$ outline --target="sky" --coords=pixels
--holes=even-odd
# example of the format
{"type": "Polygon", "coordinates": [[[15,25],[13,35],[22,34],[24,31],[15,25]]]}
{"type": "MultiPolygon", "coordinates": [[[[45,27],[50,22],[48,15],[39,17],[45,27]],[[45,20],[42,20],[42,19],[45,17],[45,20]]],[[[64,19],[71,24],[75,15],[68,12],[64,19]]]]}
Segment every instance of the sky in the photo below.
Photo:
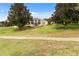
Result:
{"type": "MultiPolygon", "coordinates": [[[[29,9],[31,13],[31,15],[35,18],[39,18],[44,19],[42,18],[47,18],[51,17],[51,13],[52,15],[55,10],[55,8],[56,4],[54,3],[26,3],[23,5],[27,6],[27,9],[29,9]]],[[[8,13],[9,10],[11,5],[13,4],[11,3],[0,3],[0,21],[5,21],[7,19],[8,13]]]]}

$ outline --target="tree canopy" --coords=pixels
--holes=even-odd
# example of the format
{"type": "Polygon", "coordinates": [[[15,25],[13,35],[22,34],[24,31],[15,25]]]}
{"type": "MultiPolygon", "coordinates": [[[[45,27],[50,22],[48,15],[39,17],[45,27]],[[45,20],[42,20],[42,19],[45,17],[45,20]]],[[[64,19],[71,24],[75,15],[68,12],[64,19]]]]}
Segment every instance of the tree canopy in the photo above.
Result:
{"type": "Polygon", "coordinates": [[[23,3],[15,3],[11,5],[10,10],[8,16],[8,21],[12,24],[10,25],[15,25],[19,27],[20,28],[21,28],[25,25],[29,23],[30,20],[32,20],[32,17],[30,11],[29,13],[29,9],[27,9],[26,5],[25,7],[23,3]]]}
{"type": "Polygon", "coordinates": [[[60,23],[66,25],[69,23],[78,23],[79,19],[79,4],[77,3],[58,3],[56,6],[55,10],[56,10],[53,15],[52,18],[55,18],[52,20],[56,23],[60,23]]]}

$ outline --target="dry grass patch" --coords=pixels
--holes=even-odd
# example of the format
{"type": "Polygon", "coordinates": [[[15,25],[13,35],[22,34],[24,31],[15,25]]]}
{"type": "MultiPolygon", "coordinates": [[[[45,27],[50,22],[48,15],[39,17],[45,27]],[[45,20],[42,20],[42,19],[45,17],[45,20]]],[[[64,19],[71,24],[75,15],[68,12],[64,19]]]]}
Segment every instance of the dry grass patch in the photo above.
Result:
{"type": "Polygon", "coordinates": [[[53,57],[53,55],[57,56],[61,55],[61,56],[65,55],[63,56],[73,56],[77,55],[75,56],[79,55],[79,42],[72,42],[68,41],[70,42],[65,41],[67,42],[63,41],[58,41],[44,40],[0,40],[0,55],[5,56],[10,55],[14,56],[12,55],[17,56],[38,56],[36,55],[41,56],[39,55],[43,56],[42,55],[48,56],[46,55],[52,55],[53,57]]]}

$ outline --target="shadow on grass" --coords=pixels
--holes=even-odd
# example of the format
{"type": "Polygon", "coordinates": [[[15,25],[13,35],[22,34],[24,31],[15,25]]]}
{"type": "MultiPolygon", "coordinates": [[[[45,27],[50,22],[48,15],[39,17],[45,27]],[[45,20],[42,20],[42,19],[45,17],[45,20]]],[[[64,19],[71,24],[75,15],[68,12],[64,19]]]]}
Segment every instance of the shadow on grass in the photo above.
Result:
{"type": "Polygon", "coordinates": [[[69,29],[74,30],[79,29],[79,24],[69,24],[66,26],[65,26],[61,24],[58,24],[53,28],[58,29],[65,30],[69,29]]]}

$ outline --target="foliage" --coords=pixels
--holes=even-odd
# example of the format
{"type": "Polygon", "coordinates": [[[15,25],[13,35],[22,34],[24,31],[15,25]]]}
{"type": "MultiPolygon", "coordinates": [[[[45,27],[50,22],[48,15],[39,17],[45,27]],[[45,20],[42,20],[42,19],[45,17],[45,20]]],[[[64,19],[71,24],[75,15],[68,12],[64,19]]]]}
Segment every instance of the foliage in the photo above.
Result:
{"type": "Polygon", "coordinates": [[[78,3],[59,3],[56,5],[56,9],[55,7],[56,11],[55,10],[54,15],[51,17],[55,19],[53,21],[56,23],[60,23],[64,25],[66,25],[70,23],[78,23],[79,19],[79,10],[78,3]]]}
{"type": "Polygon", "coordinates": [[[8,21],[12,24],[10,25],[15,25],[19,27],[20,28],[21,28],[28,23],[29,23],[30,20],[32,20],[32,18],[31,14],[27,8],[26,5],[25,7],[23,3],[15,3],[13,4],[12,4],[9,12],[8,21]]]}

